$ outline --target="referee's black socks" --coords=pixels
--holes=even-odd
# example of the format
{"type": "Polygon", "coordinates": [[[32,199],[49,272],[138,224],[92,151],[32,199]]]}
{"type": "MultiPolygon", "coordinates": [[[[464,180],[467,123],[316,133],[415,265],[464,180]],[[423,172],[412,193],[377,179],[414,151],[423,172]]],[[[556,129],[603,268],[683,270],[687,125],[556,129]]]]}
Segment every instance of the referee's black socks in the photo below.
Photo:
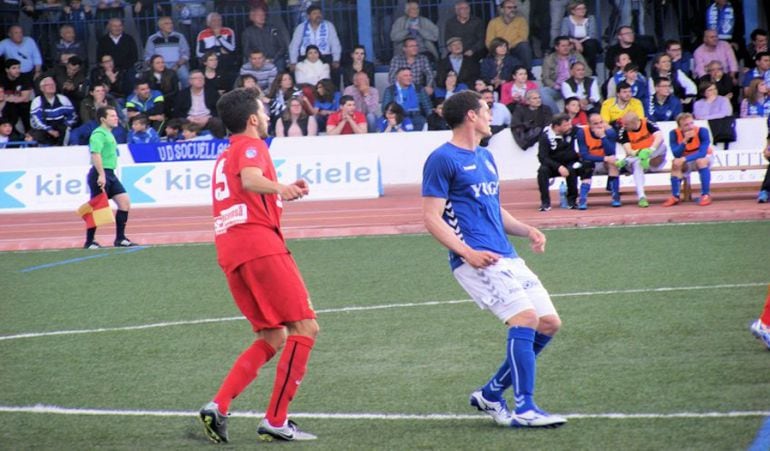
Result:
{"type": "Polygon", "coordinates": [[[126,239],[125,232],[125,228],[128,218],[128,211],[118,209],[116,213],[116,241],[120,241],[126,239]]]}

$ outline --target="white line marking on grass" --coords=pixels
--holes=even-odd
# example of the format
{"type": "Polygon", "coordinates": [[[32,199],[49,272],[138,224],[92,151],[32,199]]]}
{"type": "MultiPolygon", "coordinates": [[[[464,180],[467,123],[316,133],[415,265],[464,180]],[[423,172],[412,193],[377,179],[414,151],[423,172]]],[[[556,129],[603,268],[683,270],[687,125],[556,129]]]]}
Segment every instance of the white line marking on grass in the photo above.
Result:
{"type": "MultiPolygon", "coordinates": [[[[165,327],[204,324],[243,320],[242,316],[232,317],[210,318],[206,319],[173,321],[130,326],[97,328],[93,329],[65,330],[45,332],[37,332],[0,336],[0,341],[53,336],[141,330],[165,327]]],[[[755,283],[733,284],[724,284],[705,286],[673,287],[665,287],[642,289],[613,290],[551,294],[551,297],[575,297],[641,293],[652,293],[720,289],[766,286],[769,282],[759,282],[755,283]]],[[[369,306],[356,306],[316,310],[317,314],[336,313],[345,313],[363,311],[382,310],[398,308],[425,307],[429,306],[461,304],[472,302],[471,300],[451,300],[447,301],[431,301],[415,303],[399,303],[369,306]]]]}
{"type": "MultiPolygon", "coordinates": [[[[194,411],[150,410],[96,409],[72,408],[39,404],[32,406],[0,406],[0,412],[11,413],[25,413],[71,415],[112,416],[144,416],[167,417],[196,417],[199,413],[194,411]]],[[[292,418],[347,420],[481,420],[489,421],[486,415],[439,414],[368,413],[291,413],[292,418]]],[[[588,414],[576,413],[563,415],[571,419],[660,419],[683,418],[714,418],[759,417],[770,416],[770,411],[732,411],[728,412],[687,412],[663,413],[604,413],[588,414]]],[[[231,417],[262,418],[265,414],[261,412],[247,411],[245,412],[232,412],[231,417]]]]}

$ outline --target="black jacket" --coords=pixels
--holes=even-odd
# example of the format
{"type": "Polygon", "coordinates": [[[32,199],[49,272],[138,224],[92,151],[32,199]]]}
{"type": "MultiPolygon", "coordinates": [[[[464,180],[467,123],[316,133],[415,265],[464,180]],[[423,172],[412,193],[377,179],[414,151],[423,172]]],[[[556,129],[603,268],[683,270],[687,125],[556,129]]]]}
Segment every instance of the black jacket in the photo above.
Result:
{"type": "Polygon", "coordinates": [[[563,165],[569,168],[574,163],[578,161],[579,155],[575,150],[573,141],[574,135],[572,132],[562,137],[555,134],[549,125],[543,131],[540,136],[539,140],[538,159],[542,165],[554,171],[558,171],[559,166],[563,165]]]}
{"type": "MultiPolygon", "coordinates": [[[[172,117],[185,118],[187,117],[192,104],[191,95],[191,88],[187,88],[182,90],[177,94],[172,114],[172,117]]],[[[212,117],[218,117],[216,105],[219,95],[217,91],[209,86],[204,86],[204,100],[206,107],[210,110],[212,117]]]]}

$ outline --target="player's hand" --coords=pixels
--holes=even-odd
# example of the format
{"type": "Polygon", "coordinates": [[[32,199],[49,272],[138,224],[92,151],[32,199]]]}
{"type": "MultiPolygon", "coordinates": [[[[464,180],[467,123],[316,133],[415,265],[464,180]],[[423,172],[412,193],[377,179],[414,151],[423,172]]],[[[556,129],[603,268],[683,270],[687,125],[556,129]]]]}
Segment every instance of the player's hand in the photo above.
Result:
{"type": "Polygon", "coordinates": [[[104,190],[104,189],[106,185],[106,179],[105,175],[101,174],[103,175],[99,175],[97,179],[97,184],[100,189],[104,190]]]}
{"type": "Polygon", "coordinates": [[[546,238],[544,234],[536,228],[532,227],[529,232],[528,237],[530,241],[530,246],[533,252],[538,253],[544,253],[546,244],[546,238]]]}
{"type": "Polygon", "coordinates": [[[561,165],[558,169],[559,174],[563,177],[568,177],[569,175],[569,171],[565,166],[561,165]]]}
{"type": "Polygon", "coordinates": [[[695,137],[695,129],[691,129],[684,132],[683,135],[685,139],[690,139],[695,137]]]}
{"type": "Polygon", "coordinates": [[[309,194],[309,186],[306,180],[304,179],[299,179],[293,183],[297,186],[301,189],[302,192],[303,197],[304,196],[309,194]]]}
{"type": "Polygon", "coordinates": [[[281,185],[281,189],[279,193],[282,200],[289,201],[300,199],[303,195],[301,187],[296,184],[296,182],[289,185],[281,185]]]}
{"type": "Polygon", "coordinates": [[[484,251],[470,250],[467,255],[463,256],[466,263],[477,269],[484,268],[492,265],[496,263],[501,257],[501,256],[495,253],[488,251],[484,251]]]}

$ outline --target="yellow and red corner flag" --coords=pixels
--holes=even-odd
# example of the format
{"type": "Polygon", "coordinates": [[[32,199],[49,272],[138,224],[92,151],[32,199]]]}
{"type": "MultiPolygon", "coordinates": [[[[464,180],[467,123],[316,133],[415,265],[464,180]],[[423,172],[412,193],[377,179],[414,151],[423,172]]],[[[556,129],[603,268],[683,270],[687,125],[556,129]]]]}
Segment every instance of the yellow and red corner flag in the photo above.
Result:
{"type": "Polygon", "coordinates": [[[115,221],[106,193],[101,193],[79,207],[77,211],[77,214],[82,217],[86,224],[87,229],[110,223],[114,223],[115,221]]]}

